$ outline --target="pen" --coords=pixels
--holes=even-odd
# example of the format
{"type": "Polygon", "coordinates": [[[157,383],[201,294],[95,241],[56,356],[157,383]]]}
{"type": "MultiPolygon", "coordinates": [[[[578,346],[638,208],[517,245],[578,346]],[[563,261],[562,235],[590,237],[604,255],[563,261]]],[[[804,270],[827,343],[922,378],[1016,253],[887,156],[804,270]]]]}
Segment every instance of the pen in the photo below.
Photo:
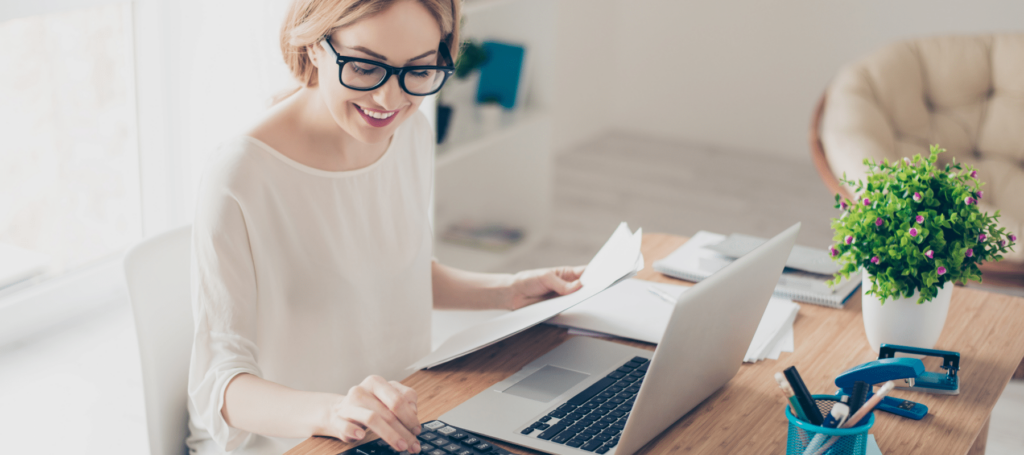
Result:
{"type": "Polygon", "coordinates": [[[856,381],[851,392],[849,406],[851,415],[856,413],[863,405],[866,401],[872,387],[867,383],[863,381],[856,381]]]}
{"type": "Polygon", "coordinates": [[[855,426],[884,398],[886,394],[894,388],[895,384],[891,381],[888,381],[882,385],[878,392],[877,392],[840,428],[850,428],[855,426]]]}
{"type": "Polygon", "coordinates": [[[794,416],[803,421],[807,420],[805,415],[803,414],[801,406],[799,404],[791,387],[781,372],[777,372],[774,376],[784,394],[790,403],[791,410],[794,416]]]}
{"type": "MultiPolygon", "coordinates": [[[[849,416],[848,396],[843,396],[840,402],[835,403],[831,410],[825,418],[822,427],[825,428],[836,428],[843,424],[849,416]]],[[[822,433],[817,433],[814,437],[811,442],[805,450],[803,455],[809,455],[816,452],[820,448],[824,450],[831,446],[834,442],[830,440],[828,446],[822,447],[829,435],[822,433]]]]}
{"type": "Polygon", "coordinates": [[[649,285],[647,288],[649,292],[650,292],[664,301],[673,304],[677,303],[677,299],[667,292],[661,289],[654,285],[649,285]]]}
{"type": "Polygon", "coordinates": [[[795,366],[790,366],[783,371],[786,379],[792,388],[796,398],[801,406],[807,422],[819,426],[823,423],[823,419],[819,409],[815,401],[807,389],[798,372],[795,366]]]}
{"type": "MultiPolygon", "coordinates": [[[[856,413],[838,427],[844,429],[850,428],[855,426],[883,399],[886,394],[894,388],[895,384],[891,381],[887,381],[872,398],[867,401],[856,413]]],[[[823,446],[813,455],[821,455],[831,447],[840,437],[835,435],[823,446]]]]}

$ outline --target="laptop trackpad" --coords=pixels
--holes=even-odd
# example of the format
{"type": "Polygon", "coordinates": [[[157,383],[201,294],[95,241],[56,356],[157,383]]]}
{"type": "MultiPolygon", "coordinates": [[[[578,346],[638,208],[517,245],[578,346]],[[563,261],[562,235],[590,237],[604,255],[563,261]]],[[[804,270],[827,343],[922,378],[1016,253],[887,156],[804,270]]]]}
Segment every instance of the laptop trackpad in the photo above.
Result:
{"type": "Polygon", "coordinates": [[[502,392],[542,402],[548,402],[557,397],[583,380],[590,375],[549,365],[547,365],[503,391],[502,392]]]}

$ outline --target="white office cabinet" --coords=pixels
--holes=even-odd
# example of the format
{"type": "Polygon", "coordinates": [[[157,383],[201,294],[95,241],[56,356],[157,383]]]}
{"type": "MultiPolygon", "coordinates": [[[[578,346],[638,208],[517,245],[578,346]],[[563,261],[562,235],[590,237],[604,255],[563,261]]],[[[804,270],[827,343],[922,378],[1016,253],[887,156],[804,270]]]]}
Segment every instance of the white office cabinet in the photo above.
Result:
{"type": "MultiPolygon", "coordinates": [[[[435,254],[443,264],[476,271],[490,271],[498,269],[512,258],[536,245],[546,232],[550,218],[552,182],[552,123],[549,111],[553,79],[556,0],[466,0],[463,11],[464,22],[462,39],[491,40],[524,46],[526,50],[519,89],[523,91],[515,109],[504,114],[498,127],[486,130],[483,126],[451,131],[449,139],[437,148],[435,229],[438,240],[450,225],[462,221],[495,223],[524,228],[526,236],[516,247],[499,253],[458,246],[435,240],[435,254]]],[[[479,114],[456,108],[455,121],[464,123],[467,116],[479,114]]]]}

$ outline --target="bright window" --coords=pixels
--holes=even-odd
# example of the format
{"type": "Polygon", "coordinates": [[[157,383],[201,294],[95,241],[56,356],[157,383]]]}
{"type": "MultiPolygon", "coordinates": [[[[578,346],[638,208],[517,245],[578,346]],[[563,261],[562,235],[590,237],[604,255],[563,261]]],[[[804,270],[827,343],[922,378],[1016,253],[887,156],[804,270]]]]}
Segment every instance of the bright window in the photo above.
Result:
{"type": "MultiPolygon", "coordinates": [[[[0,243],[1,251],[30,251],[46,258],[45,275],[53,275],[121,253],[126,246],[139,239],[141,233],[138,146],[135,107],[135,90],[132,36],[132,13],[130,3],[113,4],[15,19],[0,23],[0,124],[0,243]]],[[[16,270],[19,266],[11,255],[0,255],[0,270],[16,270]]]]}

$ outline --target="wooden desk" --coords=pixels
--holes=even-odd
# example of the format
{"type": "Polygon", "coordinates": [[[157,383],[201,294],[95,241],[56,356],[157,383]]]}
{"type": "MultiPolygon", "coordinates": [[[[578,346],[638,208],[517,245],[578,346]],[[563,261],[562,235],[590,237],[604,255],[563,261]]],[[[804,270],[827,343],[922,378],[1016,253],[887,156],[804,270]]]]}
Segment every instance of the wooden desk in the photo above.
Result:
{"type": "MultiPolygon", "coordinates": [[[[779,359],[743,365],[731,381],[646,446],[640,453],[784,453],[787,434],[787,421],[784,415],[785,400],[773,378],[774,373],[796,364],[812,393],[834,394],[834,377],[846,369],[877,357],[868,344],[862,323],[859,290],[842,311],[803,303],[794,325],[796,352],[783,354],[779,359]]],[[[936,348],[961,352],[961,393],[954,397],[896,390],[892,395],[928,405],[929,413],[921,422],[878,412],[872,430],[882,451],[889,454],[923,453],[966,454],[978,440],[973,453],[983,453],[989,415],[1024,353],[1024,299],[956,287],[954,291],[946,326],[936,348]]],[[[419,371],[401,382],[418,390],[422,422],[434,419],[493,384],[509,377],[522,367],[570,337],[565,330],[541,325],[497,344],[431,370],[419,371]]],[[[660,282],[681,283],[652,270],[652,261],[664,257],[687,240],[683,237],[660,234],[646,234],[642,245],[646,266],[637,278],[660,282]]],[[[334,455],[355,445],[328,438],[312,437],[289,451],[289,455],[334,455]]],[[[526,454],[538,453],[515,446],[502,445],[515,452],[526,454]]],[[[622,342],[653,350],[653,344],[622,342]]],[[[937,365],[928,365],[933,372],[937,365]]]]}

